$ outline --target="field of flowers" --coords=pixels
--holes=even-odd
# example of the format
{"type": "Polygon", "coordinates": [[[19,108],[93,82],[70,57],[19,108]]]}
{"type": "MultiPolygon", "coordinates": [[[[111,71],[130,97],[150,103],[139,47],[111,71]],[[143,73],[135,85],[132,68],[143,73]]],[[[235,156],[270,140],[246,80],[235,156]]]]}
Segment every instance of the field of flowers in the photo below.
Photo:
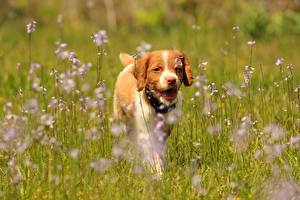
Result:
{"type": "Polygon", "coordinates": [[[211,26],[205,22],[205,18],[193,23],[182,23],[165,26],[133,26],[122,24],[114,30],[106,26],[100,26],[94,21],[71,21],[60,15],[47,21],[28,16],[17,20],[9,19],[1,23],[0,32],[0,199],[229,199],[300,199],[300,62],[299,58],[300,46],[300,36],[295,33],[283,33],[279,35],[267,35],[263,37],[246,33],[247,26],[241,26],[237,23],[224,26],[211,26]],[[136,158],[135,153],[122,128],[113,118],[112,109],[114,83],[118,74],[123,68],[119,60],[119,53],[125,52],[135,56],[153,50],[174,48],[184,51],[189,57],[193,66],[194,84],[190,87],[182,87],[182,107],[175,117],[168,120],[175,124],[168,142],[166,165],[162,176],[152,173],[136,158]]]}

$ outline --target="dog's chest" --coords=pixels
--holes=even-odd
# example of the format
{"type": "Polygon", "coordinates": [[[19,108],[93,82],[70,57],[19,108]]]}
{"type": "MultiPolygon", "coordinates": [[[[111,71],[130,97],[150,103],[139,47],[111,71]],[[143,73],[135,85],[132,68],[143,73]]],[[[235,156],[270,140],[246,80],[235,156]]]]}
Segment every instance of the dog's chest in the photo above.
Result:
{"type": "MultiPolygon", "coordinates": [[[[144,93],[140,92],[137,92],[135,98],[135,108],[136,108],[134,116],[135,124],[135,131],[136,131],[138,135],[146,135],[153,134],[153,131],[155,131],[159,125],[159,123],[163,122],[159,119],[155,110],[144,97],[144,93]]],[[[169,126],[165,123],[161,126],[159,131],[164,131],[169,130],[169,126]]],[[[165,114],[164,113],[163,118],[165,114]]],[[[164,133],[167,134],[169,133],[164,133]]]]}
{"type": "Polygon", "coordinates": [[[142,92],[137,92],[135,96],[135,108],[136,108],[134,116],[135,118],[135,126],[136,132],[141,133],[149,133],[153,127],[154,125],[154,121],[156,113],[149,103],[146,101],[142,92]]]}

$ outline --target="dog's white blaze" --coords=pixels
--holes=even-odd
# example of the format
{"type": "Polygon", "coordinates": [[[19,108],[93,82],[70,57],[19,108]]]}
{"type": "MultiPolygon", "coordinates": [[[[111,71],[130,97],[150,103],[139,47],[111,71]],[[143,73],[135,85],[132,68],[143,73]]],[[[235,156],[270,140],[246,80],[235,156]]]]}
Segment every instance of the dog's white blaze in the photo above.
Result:
{"type": "Polygon", "coordinates": [[[168,66],[168,58],[169,54],[168,51],[163,51],[161,57],[162,55],[162,57],[164,64],[164,68],[167,68],[168,66]]]}
{"type": "Polygon", "coordinates": [[[167,89],[168,87],[168,83],[166,79],[168,78],[172,78],[172,77],[176,79],[176,83],[178,84],[179,83],[178,76],[177,77],[176,73],[170,71],[168,68],[169,52],[167,51],[163,51],[161,57],[162,55],[162,57],[164,64],[164,69],[160,77],[160,84],[163,89],[167,89]]]}

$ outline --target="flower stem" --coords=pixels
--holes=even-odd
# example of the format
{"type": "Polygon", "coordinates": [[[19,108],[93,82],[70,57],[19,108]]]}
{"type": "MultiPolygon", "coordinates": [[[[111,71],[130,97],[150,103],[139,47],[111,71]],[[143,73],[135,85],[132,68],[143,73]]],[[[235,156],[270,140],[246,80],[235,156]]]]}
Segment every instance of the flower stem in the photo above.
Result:
{"type": "Polygon", "coordinates": [[[97,47],[97,51],[98,49],[97,54],[97,85],[98,85],[102,77],[101,76],[102,60],[102,51],[101,47],[97,47]]]}

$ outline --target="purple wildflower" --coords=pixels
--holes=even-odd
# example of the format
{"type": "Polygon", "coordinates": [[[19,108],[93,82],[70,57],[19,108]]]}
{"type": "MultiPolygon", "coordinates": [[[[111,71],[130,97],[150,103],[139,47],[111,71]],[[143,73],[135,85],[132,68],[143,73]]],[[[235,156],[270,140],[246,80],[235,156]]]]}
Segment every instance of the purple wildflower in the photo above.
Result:
{"type": "Polygon", "coordinates": [[[35,22],[34,20],[30,22],[26,25],[27,29],[27,33],[30,34],[34,32],[36,28],[36,20],[35,22]]]}
{"type": "Polygon", "coordinates": [[[143,55],[147,53],[147,52],[151,50],[152,46],[152,45],[146,42],[142,41],[138,47],[136,49],[137,53],[142,56],[143,55]]]}
{"type": "Polygon", "coordinates": [[[92,37],[93,41],[95,44],[95,45],[99,47],[107,43],[108,43],[108,41],[107,32],[104,30],[99,30],[93,34],[92,37]]]}
{"type": "Polygon", "coordinates": [[[104,172],[112,166],[112,161],[107,159],[101,158],[100,159],[91,163],[90,162],[90,167],[94,169],[95,171],[100,172],[102,172],[100,173],[104,172]]]}
{"type": "Polygon", "coordinates": [[[279,66],[283,64],[284,63],[284,59],[282,58],[278,58],[275,63],[276,66],[279,66]]]}

